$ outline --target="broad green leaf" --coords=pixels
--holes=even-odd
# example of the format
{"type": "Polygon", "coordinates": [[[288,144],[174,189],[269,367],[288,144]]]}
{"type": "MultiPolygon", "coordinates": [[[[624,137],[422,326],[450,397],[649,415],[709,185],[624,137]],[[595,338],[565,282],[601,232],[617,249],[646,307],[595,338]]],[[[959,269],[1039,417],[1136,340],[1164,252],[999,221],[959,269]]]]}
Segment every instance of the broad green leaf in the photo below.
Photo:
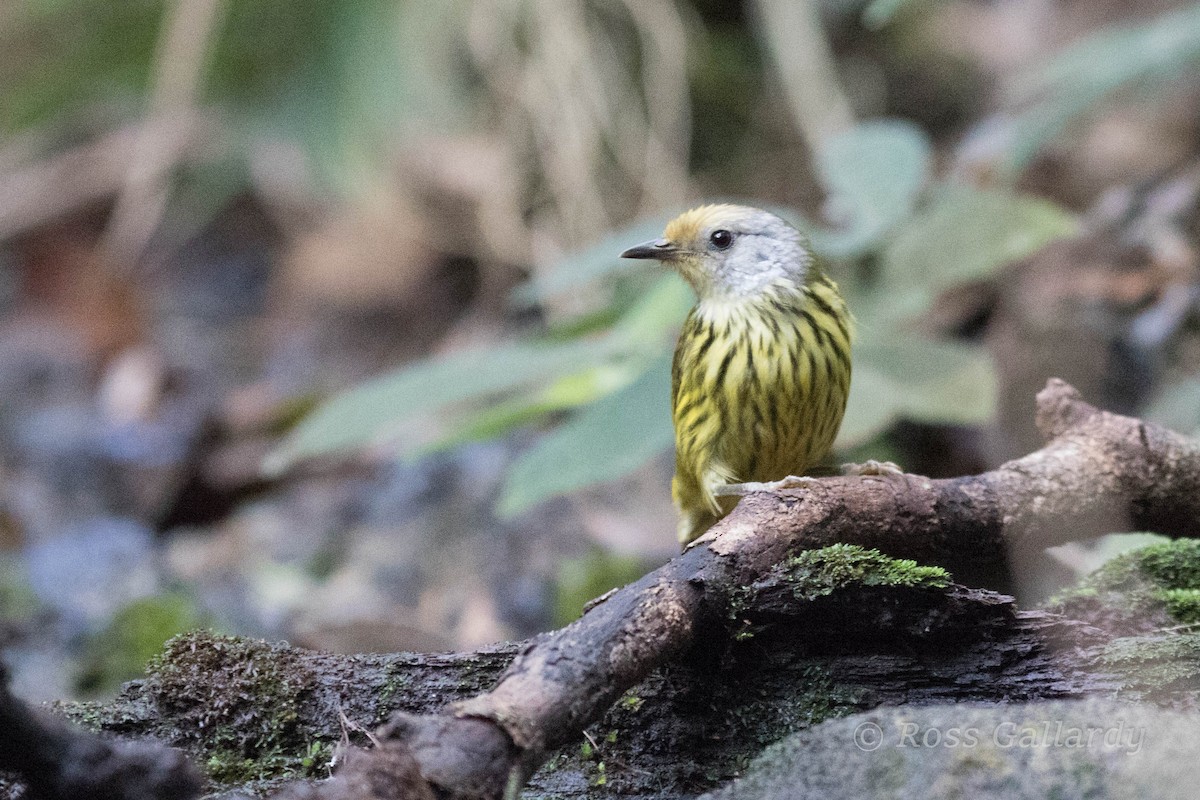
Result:
{"type": "Polygon", "coordinates": [[[897,120],[878,120],[862,124],[828,142],[817,155],[817,166],[823,183],[829,193],[826,213],[838,223],[838,230],[813,229],[811,236],[818,252],[835,257],[850,257],[862,254],[897,224],[909,216],[918,194],[928,178],[931,156],[929,143],[925,134],[913,124],[897,120]]]}
{"type": "Polygon", "coordinates": [[[644,369],[644,363],[624,362],[600,365],[558,378],[546,387],[530,386],[526,392],[510,400],[504,400],[470,412],[462,419],[456,421],[450,433],[417,452],[414,456],[451,448],[465,443],[498,437],[513,429],[533,422],[549,413],[577,408],[625,386],[644,369]]]}
{"type": "Polygon", "coordinates": [[[540,381],[545,381],[599,364],[621,353],[621,348],[611,339],[585,340],[552,345],[519,343],[431,358],[367,382],[333,397],[301,422],[264,464],[264,471],[276,473],[305,458],[353,449],[386,440],[410,417],[453,403],[492,396],[540,381]]]}
{"type": "Polygon", "coordinates": [[[945,192],[901,230],[883,251],[881,263],[881,284],[876,294],[894,307],[897,316],[918,312],[941,291],[955,285],[986,277],[999,267],[1028,256],[1052,241],[1073,234],[1077,228],[1077,218],[1052,203],[1028,196],[953,187],[945,192]]]}
{"type": "Polygon", "coordinates": [[[4,23],[0,28],[0,84],[4,102],[0,102],[0,138],[6,140],[17,132],[50,126],[84,112],[91,126],[104,122],[115,124],[122,112],[129,113],[140,105],[135,98],[148,86],[153,58],[165,4],[159,0],[130,0],[118,3],[83,0],[72,3],[5,3],[0,14],[4,23]],[[38,46],[38,42],[54,42],[54,47],[38,46]]]}
{"type": "Polygon", "coordinates": [[[672,447],[673,435],[670,414],[670,358],[662,357],[653,362],[643,375],[623,389],[606,396],[585,408],[564,425],[546,435],[533,447],[525,452],[510,469],[498,508],[501,515],[512,516],[549,498],[626,475],[672,447]]]}
{"type": "Polygon", "coordinates": [[[1146,23],[1107,27],[1066,49],[1045,62],[1033,65],[1018,77],[1011,91],[1011,103],[1029,106],[1008,122],[1009,151],[1005,166],[1010,173],[1019,170],[1050,140],[1062,132],[1073,119],[1089,111],[1117,89],[1138,82],[1146,83],[1170,81],[1193,73],[1200,56],[1200,5],[1193,5],[1167,12],[1146,23]]]}
{"type": "Polygon", "coordinates": [[[989,421],[994,416],[997,390],[995,371],[989,356],[982,348],[955,343],[936,341],[913,335],[889,336],[867,333],[854,347],[854,370],[849,401],[838,444],[843,448],[852,447],[867,440],[901,417],[921,422],[955,424],[977,424],[989,421]]]}
{"type": "Polygon", "coordinates": [[[669,352],[674,334],[694,299],[689,287],[676,275],[664,275],[615,323],[610,334],[590,340],[573,340],[552,344],[515,344],[490,350],[478,350],[422,361],[333,397],[302,422],[264,464],[264,471],[279,472],[304,458],[354,449],[383,441],[395,434],[403,423],[419,414],[472,399],[490,399],[502,401],[466,420],[450,435],[423,447],[427,451],[500,433],[551,411],[583,404],[629,380],[627,370],[637,366],[610,363],[619,356],[638,356],[642,362],[660,352],[669,352]],[[495,395],[533,387],[534,393],[504,401],[495,395]],[[591,379],[603,374],[611,378],[602,386],[591,379]]]}
{"type": "Polygon", "coordinates": [[[1173,78],[1185,74],[1200,57],[1200,4],[1193,5],[1167,12],[1148,22],[1138,24],[1109,26],[1054,55],[1048,61],[1034,65],[1019,75],[1012,92],[1015,100],[1030,100],[1047,93],[1063,96],[1085,93],[1091,95],[1108,92],[1130,81],[1153,77],[1173,78]]]}
{"type": "Polygon", "coordinates": [[[849,398],[836,445],[841,450],[849,449],[868,441],[886,429],[902,416],[904,408],[891,380],[867,363],[860,363],[856,355],[849,398]]]}

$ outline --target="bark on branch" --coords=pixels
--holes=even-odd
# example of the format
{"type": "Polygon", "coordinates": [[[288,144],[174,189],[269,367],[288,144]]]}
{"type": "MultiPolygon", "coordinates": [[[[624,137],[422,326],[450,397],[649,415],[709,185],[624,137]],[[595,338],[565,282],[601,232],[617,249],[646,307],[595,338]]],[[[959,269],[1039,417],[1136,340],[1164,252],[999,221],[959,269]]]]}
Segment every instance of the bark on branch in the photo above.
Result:
{"type": "MultiPolygon", "coordinates": [[[[1113,531],[1150,530],[1173,536],[1195,536],[1200,515],[1200,444],[1162,428],[1095,409],[1064,383],[1053,379],[1037,397],[1037,422],[1049,442],[1044,448],[982,475],[949,479],[830,478],[805,491],[753,495],[684,554],[633,584],[611,594],[566,628],[535,638],[522,649],[491,691],[452,705],[435,715],[397,715],[384,732],[407,747],[423,780],[449,797],[498,798],[509,787],[521,785],[552,751],[575,740],[581,730],[605,712],[621,693],[694,644],[699,633],[725,620],[738,590],[764,580],[775,566],[804,550],[840,543],[858,544],[894,556],[944,566],[959,575],[1004,564],[1007,547],[1049,546],[1113,531]]],[[[336,780],[324,788],[303,790],[306,797],[341,797],[344,789],[336,780]]]]}

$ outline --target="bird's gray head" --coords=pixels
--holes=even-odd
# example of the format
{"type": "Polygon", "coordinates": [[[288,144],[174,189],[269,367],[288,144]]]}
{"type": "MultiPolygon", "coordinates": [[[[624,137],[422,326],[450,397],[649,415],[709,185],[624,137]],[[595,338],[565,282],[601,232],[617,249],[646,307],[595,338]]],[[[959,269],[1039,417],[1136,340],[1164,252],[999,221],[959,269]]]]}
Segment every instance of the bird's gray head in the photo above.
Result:
{"type": "Polygon", "coordinates": [[[798,287],[805,282],[813,261],[808,243],[800,232],[776,215],[753,207],[722,204],[704,206],[685,212],[667,225],[663,237],[625,250],[620,256],[627,258],[657,259],[674,267],[693,287],[701,299],[722,297],[732,299],[757,297],[773,285],[790,284],[798,287]]]}

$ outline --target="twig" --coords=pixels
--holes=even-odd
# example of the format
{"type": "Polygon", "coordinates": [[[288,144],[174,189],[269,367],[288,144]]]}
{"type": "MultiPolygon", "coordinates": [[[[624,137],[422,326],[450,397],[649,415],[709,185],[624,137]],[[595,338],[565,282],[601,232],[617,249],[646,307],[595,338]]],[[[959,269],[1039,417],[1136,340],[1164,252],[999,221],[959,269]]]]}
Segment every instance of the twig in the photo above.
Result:
{"type": "MultiPolygon", "coordinates": [[[[136,141],[145,135],[139,125],[120,129],[98,140],[37,162],[0,174],[0,240],[7,239],[115,194],[119,190],[137,158],[136,141]]],[[[192,128],[180,137],[190,143],[208,135],[212,128],[211,120],[195,118],[188,121],[192,128]]]]}
{"type": "Polygon", "coordinates": [[[137,263],[162,219],[169,193],[168,176],[188,144],[187,131],[194,129],[195,104],[208,54],[220,21],[224,0],[176,0],[169,6],[156,58],[155,80],[147,121],[140,129],[122,188],[104,236],[104,248],[111,263],[127,270],[137,263]]]}
{"type": "Polygon", "coordinates": [[[842,88],[829,42],[820,21],[818,4],[812,0],[756,0],[762,34],[783,86],[785,96],[799,130],[809,148],[815,151],[832,136],[850,128],[854,121],[851,105],[842,88]]]}
{"type": "Polygon", "coordinates": [[[678,205],[686,199],[689,183],[687,171],[690,146],[691,115],[687,69],[688,44],[685,26],[677,5],[663,0],[622,0],[636,26],[641,44],[643,96],[646,108],[646,126],[640,173],[644,175],[643,182],[642,212],[648,213],[678,205]]]}

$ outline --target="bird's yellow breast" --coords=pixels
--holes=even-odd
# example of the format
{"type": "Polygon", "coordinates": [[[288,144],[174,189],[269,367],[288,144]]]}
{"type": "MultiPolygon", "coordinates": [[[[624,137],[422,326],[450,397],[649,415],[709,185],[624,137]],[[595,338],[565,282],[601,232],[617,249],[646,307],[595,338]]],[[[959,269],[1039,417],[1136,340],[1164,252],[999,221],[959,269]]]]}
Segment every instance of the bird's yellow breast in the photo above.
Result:
{"type": "Polygon", "coordinates": [[[680,538],[692,539],[728,510],[711,493],[718,484],[774,480],[808,471],[828,455],[843,415],[850,382],[851,320],[835,284],[821,275],[801,289],[780,288],[752,300],[703,300],[688,317],[677,346],[673,370],[673,414],[676,437],[676,473],[672,491],[681,513],[680,538]]]}

